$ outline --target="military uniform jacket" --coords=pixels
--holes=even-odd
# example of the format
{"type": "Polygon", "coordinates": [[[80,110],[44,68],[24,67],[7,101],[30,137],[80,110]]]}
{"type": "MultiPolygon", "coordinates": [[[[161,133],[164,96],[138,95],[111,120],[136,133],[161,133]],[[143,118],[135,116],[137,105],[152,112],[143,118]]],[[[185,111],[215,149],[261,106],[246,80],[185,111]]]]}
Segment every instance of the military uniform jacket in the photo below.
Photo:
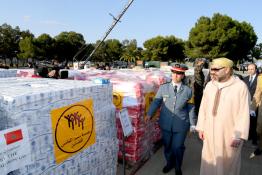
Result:
{"type": "Polygon", "coordinates": [[[195,125],[196,123],[196,118],[194,110],[194,105],[190,103],[189,102],[192,96],[192,90],[187,86],[183,84],[181,84],[181,86],[176,94],[175,95],[174,88],[172,82],[167,82],[169,83],[162,84],[159,89],[154,99],[151,104],[147,114],[148,114],[148,116],[152,117],[158,108],[160,107],[160,113],[159,124],[161,128],[162,129],[167,131],[176,132],[181,132],[186,131],[188,130],[190,125],[195,125]]]}

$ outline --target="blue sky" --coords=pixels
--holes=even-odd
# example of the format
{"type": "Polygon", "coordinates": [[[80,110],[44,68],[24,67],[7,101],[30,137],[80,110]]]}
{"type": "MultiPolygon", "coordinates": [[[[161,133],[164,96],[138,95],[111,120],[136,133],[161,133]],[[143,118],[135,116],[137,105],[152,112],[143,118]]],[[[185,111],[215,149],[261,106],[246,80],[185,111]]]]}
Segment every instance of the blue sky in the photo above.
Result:
{"type": "MultiPolygon", "coordinates": [[[[132,5],[121,19],[121,23],[118,23],[108,37],[117,39],[121,41],[125,39],[137,39],[139,46],[143,46],[143,42],[158,35],[166,36],[173,35],[187,41],[190,30],[201,16],[212,17],[214,13],[219,13],[227,15],[240,22],[246,21],[252,25],[258,37],[258,42],[262,43],[262,23],[261,14],[262,0],[134,0],[132,5]]],[[[50,34],[53,37],[64,31],[74,31],[83,34],[87,43],[92,43],[102,38],[107,30],[113,22],[113,18],[108,14],[111,13],[116,16],[122,11],[123,7],[127,4],[128,0],[0,0],[1,5],[0,16],[0,25],[6,23],[14,27],[19,26],[21,30],[29,29],[36,37],[44,33],[50,34]]]]}

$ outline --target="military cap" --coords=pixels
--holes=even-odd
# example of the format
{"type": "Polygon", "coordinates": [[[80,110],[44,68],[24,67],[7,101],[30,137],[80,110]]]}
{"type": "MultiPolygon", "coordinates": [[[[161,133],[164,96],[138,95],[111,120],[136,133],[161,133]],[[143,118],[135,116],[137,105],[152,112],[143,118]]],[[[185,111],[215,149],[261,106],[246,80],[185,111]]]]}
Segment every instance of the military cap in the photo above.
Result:
{"type": "Polygon", "coordinates": [[[174,73],[186,73],[184,72],[189,69],[188,68],[187,66],[183,64],[177,64],[179,63],[175,64],[175,65],[171,67],[171,71],[174,73]]]}

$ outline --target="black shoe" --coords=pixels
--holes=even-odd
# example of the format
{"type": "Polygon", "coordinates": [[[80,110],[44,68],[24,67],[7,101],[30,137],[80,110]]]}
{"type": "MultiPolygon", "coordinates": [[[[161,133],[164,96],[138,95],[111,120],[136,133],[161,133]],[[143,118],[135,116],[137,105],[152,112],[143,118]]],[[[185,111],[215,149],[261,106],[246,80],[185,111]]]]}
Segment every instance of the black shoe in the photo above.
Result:
{"type": "Polygon", "coordinates": [[[167,173],[172,169],[174,168],[171,166],[166,165],[163,169],[162,172],[166,174],[167,173]]]}
{"type": "Polygon", "coordinates": [[[258,156],[262,154],[262,150],[258,148],[252,153],[251,154],[249,158],[251,159],[255,157],[256,156],[258,156]]]}
{"type": "Polygon", "coordinates": [[[176,170],[175,173],[177,175],[182,175],[182,171],[180,170],[176,170]]]}
{"type": "Polygon", "coordinates": [[[261,151],[258,147],[254,152],[255,155],[261,155],[262,153],[262,149],[261,151]]]}

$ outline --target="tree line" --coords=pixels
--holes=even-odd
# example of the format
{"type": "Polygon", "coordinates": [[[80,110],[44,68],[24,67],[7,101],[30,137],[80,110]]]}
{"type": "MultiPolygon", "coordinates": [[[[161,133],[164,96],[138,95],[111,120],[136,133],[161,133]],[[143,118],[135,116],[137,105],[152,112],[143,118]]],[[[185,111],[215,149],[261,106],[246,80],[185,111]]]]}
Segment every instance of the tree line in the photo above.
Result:
{"type": "MultiPolygon", "coordinates": [[[[143,48],[137,46],[136,39],[120,41],[116,39],[109,39],[104,41],[92,56],[90,61],[97,62],[111,62],[120,60],[130,62],[134,62],[138,60],[151,61],[159,61],[182,62],[187,58],[205,58],[210,59],[220,57],[227,57],[231,59],[236,63],[240,61],[248,60],[250,57],[258,59],[262,57],[262,43],[257,43],[257,36],[251,24],[237,21],[226,15],[215,13],[211,18],[203,16],[199,18],[190,31],[188,40],[185,41],[172,35],[168,36],[156,36],[143,42],[143,48]]],[[[62,62],[72,61],[74,55],[77,60],[85,60],[100,41],[99,40],[95,43],[90,43],[86,42],[82,34],[73,31],[67,32],[62,32],[56,36],[52,37],[47,34],[42,34],[36,38],[29,30],[23,31],[18,27],[13,27],[5,23],[0,26],[0,59],[5,60],[7,57],[12,62],[13,58],[24,59],[47,60],[51,60],[55,59],[62,62]],[[76,55],[80,49],[82,52],[76,55]]]]}

